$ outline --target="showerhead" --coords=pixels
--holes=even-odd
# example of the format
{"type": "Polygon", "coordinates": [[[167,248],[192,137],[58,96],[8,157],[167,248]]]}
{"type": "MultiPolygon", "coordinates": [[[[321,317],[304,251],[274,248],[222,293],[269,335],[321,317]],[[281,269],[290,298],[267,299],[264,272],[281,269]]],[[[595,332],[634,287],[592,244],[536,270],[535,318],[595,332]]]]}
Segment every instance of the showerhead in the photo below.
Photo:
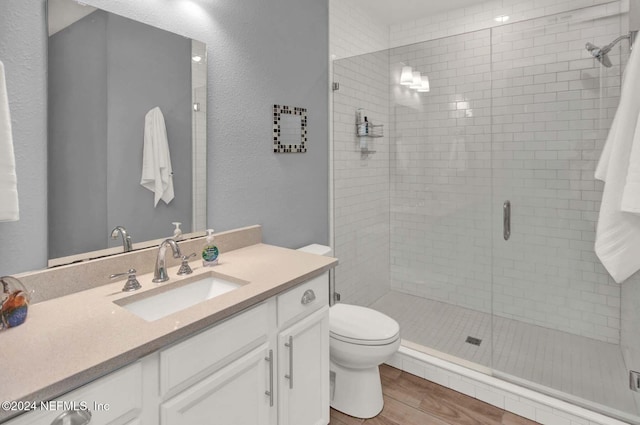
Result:
{"type": "Polygon", "coordinates": [[[600,48],[589,42],[587,42],[585,47],[590,54],[595,58],[604,66],[608,68],[612,66],[612,64],[607,55],[607,54],[613,46],[613,43],[608,45],[603,48],[600,48]]]}

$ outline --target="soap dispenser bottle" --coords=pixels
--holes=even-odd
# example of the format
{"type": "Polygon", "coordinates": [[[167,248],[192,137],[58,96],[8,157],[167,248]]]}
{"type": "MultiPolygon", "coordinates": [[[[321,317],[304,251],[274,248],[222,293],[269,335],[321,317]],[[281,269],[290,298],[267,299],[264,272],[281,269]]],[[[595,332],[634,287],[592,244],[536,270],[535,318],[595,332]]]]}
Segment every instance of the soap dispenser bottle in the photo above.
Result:
{"type": "Polygon", "coordinates": [[[203,247],[202,252],[203,266],[212,266],[217,264],[219,256],[219,251],[217,247],[214,243],[214,229],[207,229],[207,235],[205,243],[203,247]]]}
{"type": "Polygon", "coordinates": [[[182,239],[183,232],[182,231],[180,227],[182,223],[180,222],[172,222],[172,223],[175,227],[174,231],[173,232],[173,237],[175,241],[178,241],[182,239]]]}

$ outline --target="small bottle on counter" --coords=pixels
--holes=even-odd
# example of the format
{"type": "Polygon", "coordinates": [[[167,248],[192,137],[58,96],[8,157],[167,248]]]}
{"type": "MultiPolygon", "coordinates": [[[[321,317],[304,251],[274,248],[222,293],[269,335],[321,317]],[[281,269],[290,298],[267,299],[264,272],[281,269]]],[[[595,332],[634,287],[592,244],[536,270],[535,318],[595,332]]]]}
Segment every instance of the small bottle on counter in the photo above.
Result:
{"type": "Polygon", "coordinates": [[[204,244],[202,252],[203,266],[212,266],[217,264],[219,256],[219,251],[217,247],[214,243],[214,229],[207,229],[207,235],[205,244],[204,244]]]}

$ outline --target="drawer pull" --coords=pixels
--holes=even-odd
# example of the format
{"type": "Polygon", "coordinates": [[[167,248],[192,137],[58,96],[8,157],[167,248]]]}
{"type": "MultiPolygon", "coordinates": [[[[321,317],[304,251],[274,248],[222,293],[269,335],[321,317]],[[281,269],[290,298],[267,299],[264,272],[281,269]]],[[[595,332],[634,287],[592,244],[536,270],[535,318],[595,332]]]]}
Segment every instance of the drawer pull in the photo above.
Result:
{"type": "Polygon", "coordinates": [[[301,299],[301,304],[305,305],[315,301],[316,297],[316,296],[313,290],[309,289],[304,292],[304,293],[301,299]]]}
{"type": "Polygon", "coordinates": [[[86,425],[90,423],[92,416],[90,410],[69,410],[64,412],[54,419],[51,425],[86,425]]]}

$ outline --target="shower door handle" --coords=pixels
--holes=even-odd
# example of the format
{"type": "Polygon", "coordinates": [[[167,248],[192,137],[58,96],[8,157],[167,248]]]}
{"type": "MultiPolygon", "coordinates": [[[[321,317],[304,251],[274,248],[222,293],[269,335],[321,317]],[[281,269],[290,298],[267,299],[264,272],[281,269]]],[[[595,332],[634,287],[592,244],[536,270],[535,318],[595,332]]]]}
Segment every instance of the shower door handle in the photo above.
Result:
{"type": "Polygon", "coordinates": [[[511,223],[511,205],[509,200],[506,200],[503,204],[503,234],[504,240],[508,240],[510,237],[511,231],[510,227],[511,223]]]}

